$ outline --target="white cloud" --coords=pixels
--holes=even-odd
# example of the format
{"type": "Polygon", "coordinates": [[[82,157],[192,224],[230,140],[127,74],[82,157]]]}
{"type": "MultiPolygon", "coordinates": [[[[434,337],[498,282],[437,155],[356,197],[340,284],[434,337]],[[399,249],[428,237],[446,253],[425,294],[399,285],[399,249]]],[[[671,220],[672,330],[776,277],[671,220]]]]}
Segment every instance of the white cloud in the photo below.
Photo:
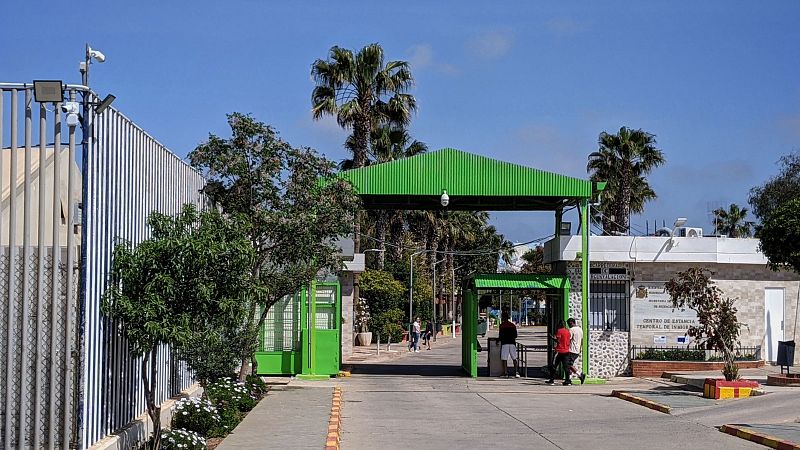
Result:
{"type": "Polygon", "coordinates": [[[564,37],[573,36],[586,30],[588,28],[585,24],[570,18],[555,18],[545,22],[545,28],[551,33],[557,37],[564,37]]]}
{"type": "Polygon", "coordinates": [[[451,64],[437,61],[432,45],[428,43],[423,43],[412,46],[405,52],[409,55],[407,59],[411,67],[412,73],[416,71],[430,69],[446,75],[456,75],[460,72],[458,68],[451,64]]]}
{"type": "Polygon", "coordinates": [[[514,37],[510,30],[494,30],[480,35],[471,40],[468,47],[472,54],[483,59],[496,59],[505,56],[510,50],[514,42],[514,37]]]}

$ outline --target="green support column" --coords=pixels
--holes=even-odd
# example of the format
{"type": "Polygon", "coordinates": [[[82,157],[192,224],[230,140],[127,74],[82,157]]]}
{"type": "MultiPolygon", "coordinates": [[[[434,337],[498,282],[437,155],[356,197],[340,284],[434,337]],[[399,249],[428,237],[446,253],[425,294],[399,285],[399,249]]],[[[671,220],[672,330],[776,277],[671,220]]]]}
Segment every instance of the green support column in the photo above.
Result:
{"type": "Polygon", "coordinates": [[[589,277],[590,272],[589,265],[589,228],[588,205],[588,199],[582,199],[580,203],[581,237],[582,241],[581,252],[581,313],[582,327],[584,335],[582,353],[582,369],[583,373],[588,374],[589,360],[589,341],[588,318],[588,311],[589,277]]]}

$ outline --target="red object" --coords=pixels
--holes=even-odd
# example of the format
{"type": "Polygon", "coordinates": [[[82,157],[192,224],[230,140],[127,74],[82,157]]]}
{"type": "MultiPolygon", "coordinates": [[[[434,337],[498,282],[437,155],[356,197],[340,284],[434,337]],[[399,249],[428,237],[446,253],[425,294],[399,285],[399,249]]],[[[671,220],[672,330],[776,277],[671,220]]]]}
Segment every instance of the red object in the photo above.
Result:
{"type": "Polygon", "coordinates": [[[751,380],[745,380],[727,381],[723,379],[710,378],[706,378],[704,385],[704,397],[713,399],[746,397],[750,396],[750,391],[759,387],[759,383],[751,380]],[[747,388],[743,393],[741,390],[742,388],[747,388]]]}
{"type": "Polygon", "coordinates": [[[565,328],[559,328],[556,333],[557,342],[556,351],[558,353],[569,353],[570,344],[571,336],[569,330],[565,328]]]}

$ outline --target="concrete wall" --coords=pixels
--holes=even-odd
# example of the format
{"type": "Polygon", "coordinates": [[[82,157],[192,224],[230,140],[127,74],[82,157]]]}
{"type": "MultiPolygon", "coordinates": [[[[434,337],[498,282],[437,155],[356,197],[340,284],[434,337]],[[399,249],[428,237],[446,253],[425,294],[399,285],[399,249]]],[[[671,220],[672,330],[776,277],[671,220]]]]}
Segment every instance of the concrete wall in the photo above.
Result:
{"type": "Polygon", "coordinates": [[[342,272],[339,277],[341,292],[341,309],[342,307],[341,326],[342,334],[341,338],[342,358],[346,358],[352,355],[354,342],[353,335],[354,337],[354,305],[353,290],[354,286],[353,281],[353,273],[349,272],[342,272]]]}

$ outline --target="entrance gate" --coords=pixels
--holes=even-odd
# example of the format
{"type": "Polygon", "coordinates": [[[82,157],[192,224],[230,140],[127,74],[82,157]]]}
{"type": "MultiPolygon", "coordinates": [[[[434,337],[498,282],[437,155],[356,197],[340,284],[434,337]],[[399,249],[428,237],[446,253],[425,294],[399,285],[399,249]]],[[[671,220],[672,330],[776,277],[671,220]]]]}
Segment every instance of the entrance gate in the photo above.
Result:
{"type": "MultiPolygon", "coordinates": [[[[569,297],[570,283],[568,277],[555,275],[521,274],[502,273],[500,274],[484,274],[476,275],[465,280],[463,287],[464,296],[462,338],[462,368],[470,377],[477,377],[477,334],[478,300],[486,291],[501,289],[505,291],[512,290],[546,290],[556,295],[547,297],[557,299],[552,306],[549,298],[547,303],[548,329],[548,335],[554,334],[559,322],[569,315],[569,297]]],[[[548,338],[548,363],[552,352],[552,342],[548,338]]]]}

